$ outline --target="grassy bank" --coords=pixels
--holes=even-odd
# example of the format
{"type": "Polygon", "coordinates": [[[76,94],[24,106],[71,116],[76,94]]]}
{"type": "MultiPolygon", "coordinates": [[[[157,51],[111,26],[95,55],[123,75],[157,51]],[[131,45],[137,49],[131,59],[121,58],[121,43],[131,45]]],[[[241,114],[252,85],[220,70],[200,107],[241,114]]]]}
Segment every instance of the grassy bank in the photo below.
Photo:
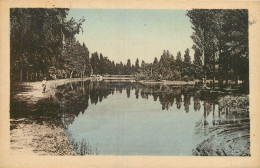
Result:
{"type": "MultiPolygon", "coordinates": [[[[32,120],[23,118],[17,119],[10,118],[10,144],[11,154],[39,155],[75,155],[77,154],[74,150],[71,144],[66,135],[66,133],[62,127],[56,124],[52,124],[44,122],[38,123],[32,120]]],[[[42,93],[42,87],[41,82],[28,82],[16,83],[11,86],[11,97],[12,101],[22,102],[32,106],[39,102],[54,96],[55,92],[55,88],[60,85],[70,82],[82,81],[82,78],[75,78],[71,79],[67,79],[53,80],[47,81],[47,89],[45,93],[42,93]]],[[[22,110],[22,112],[27,112],[22,110]]]]}
{"type": "Polygon", "coordinates": [[[218,100],[219,107],[221,110],[219,112],[225,114],[226,118],[221,120],[217,122],[224,124],[219,124],[207,128],[210,133],[208,137],[193,150],[193,155],[200,156],[250,156],[250,133],[249,110],[249,100],[248,96],[227,96],[223,97],[218,100]],[[234,118],[234,116],[235,115],[238,117],[234,118]]]}
{"type": "Polygon", "coordinates": [[[10,142],[11,148],[10,146],[11,152],[9,153],[16,155],[76,155],[71,145],[66,136],[64,129],[60,127],[54,125],[42,124],[37,124],[34,122],[23,120],[18,121],[16,120],[11,120],[11,125],[17,127],[10,131],[10,142]]]}

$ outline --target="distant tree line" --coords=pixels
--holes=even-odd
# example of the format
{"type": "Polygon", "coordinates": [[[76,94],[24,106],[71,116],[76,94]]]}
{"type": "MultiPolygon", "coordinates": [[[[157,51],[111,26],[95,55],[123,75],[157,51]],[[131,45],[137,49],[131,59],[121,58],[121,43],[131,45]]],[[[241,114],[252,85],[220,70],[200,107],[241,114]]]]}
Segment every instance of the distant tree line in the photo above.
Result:
{"type": "Polygon", "coordinates": [[[185,81],[197,79],[202,77],[202,70],[200,58],[199,60],[196,56],[193,62],[191,61],[190,50],[187,48],[183,57],[183,59],[180,50],[175,57],[168,50],[164,50],[159,60],[155,56],[153,63],[145,63],[143,60],[139,69],[137,67],[136,69],[138,73],[137,75],[140,79],[151,80],[185,80],[185,81]]]}

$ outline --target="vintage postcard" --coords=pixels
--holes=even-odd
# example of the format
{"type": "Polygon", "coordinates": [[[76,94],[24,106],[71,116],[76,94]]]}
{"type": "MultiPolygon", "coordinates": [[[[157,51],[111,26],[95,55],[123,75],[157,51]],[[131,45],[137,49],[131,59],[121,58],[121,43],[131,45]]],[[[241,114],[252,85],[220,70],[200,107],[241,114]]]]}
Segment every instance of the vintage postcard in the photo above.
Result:
{"type": "Polygon", "coordinates": [[[4,69],[1,73],[1,121],[1,152],[0,167],[171,167],[259,167],[259,115],[257,111],[257,100],[259,93],[259,65],[259,36],[260,2],[225,2],[151,1],[115,1],[107,2],[59,1],[55,2],[45,1],[37,2],[27,1],[21,2],[17,1],[1,2],[1,65],[4,69]]]}

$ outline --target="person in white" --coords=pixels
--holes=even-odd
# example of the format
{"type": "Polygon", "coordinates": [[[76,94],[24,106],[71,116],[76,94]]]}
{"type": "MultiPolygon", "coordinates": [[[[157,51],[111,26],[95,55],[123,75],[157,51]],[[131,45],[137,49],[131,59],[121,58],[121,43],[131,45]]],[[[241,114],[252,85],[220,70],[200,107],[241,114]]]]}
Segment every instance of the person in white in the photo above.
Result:
{"type": "Polygon", "coordinates": [[[46,91],[46,85],[47,83],[46,78],[43,78],[42,85],[42,89],[43,89],[42,93],[45,93],[46,91]]]}

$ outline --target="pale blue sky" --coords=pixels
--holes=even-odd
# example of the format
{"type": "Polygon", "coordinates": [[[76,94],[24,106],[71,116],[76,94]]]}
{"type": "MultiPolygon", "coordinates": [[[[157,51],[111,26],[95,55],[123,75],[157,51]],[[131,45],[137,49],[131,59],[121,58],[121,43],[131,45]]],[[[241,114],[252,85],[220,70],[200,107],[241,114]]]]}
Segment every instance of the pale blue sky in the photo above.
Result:
{"type": "Polygon", "coordinates": [[[69,13],[69,17],[74,17],[77,21],[83,16],[86,20],[83,25],[84,33],[81,33],[75,36],[80,43],[85,42],[86,45],[91,53],[96,52],[101,53],[117,63],[121,62],[126,63],[127,59],[130,59],[133,64],[137,58],[146,62],[152,62],[156,56],[159,59],[163,51],[168,49],[176,57],[176,52],[181,51],[182,57],[186,48],[190,48],[190,54],[193,60],[193,54],[194,52],[191,48],[193,44],[192,40],[190,37],[192,33],[191,24],[188,17],[185,14],[187,10],[144,10],[140,9],[136,10],[130,9],[71,9],[69,13]]]}

